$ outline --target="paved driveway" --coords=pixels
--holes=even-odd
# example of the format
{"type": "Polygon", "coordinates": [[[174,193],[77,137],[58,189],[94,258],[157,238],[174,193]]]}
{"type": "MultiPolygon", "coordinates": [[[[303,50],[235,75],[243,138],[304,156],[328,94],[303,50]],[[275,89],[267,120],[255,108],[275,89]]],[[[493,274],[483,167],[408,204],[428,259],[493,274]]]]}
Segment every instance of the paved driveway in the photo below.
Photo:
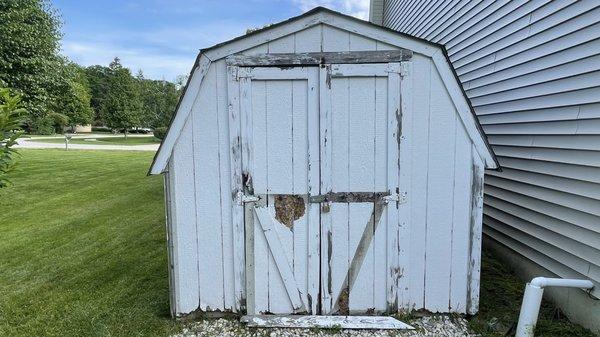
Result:
{"type": "MultiPolygon", "coordinates": [[[[159,144],[128,145],[112,145],[90,144],[79,144],[69,143],[69,149],[96,150],[114,150],[137,151],[158,151],[159,144]]],[[[64,139],[64,137],[47,137],[25,138],[18,139],[17,144],[14,148],[26,148],[33,149],[55,148],[65,149],[65,143],[45,143],[40,140],[47,139],[64,139]]],[[[94,138],[115,137],[115,136],[103,136],[94,136],[94,138]]],[[[89,134],[84,136],[80,138],[90,138],[89,134]]],[[[123,137],[121,136],[116,136],[117,137],[123,137]]]]}

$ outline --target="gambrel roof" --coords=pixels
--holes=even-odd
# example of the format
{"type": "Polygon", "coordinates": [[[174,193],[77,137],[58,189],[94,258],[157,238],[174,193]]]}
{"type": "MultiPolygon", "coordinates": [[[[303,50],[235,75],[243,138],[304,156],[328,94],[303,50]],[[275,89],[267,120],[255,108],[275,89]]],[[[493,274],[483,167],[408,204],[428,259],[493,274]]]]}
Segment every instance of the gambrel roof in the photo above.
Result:
{"type": "Polygon", "coordinates": [[[476,117],[472,106],[463,89],[449,60],[445,49],[442,45],[434,43],[386,28],[334,11],[322,7],[318,7],[301,15],[213,46],[200,51],[181,96],[167,133],[154,158],[149,174],[160,174],[165,170],[174,147],[190,112],[196,96],[192,93],[199,91],[200,85],[212,62],[314,26],[323,24],[328,25],[392,45],[404,48],[431,58],[435,64],[469,135],[479,153],[484,160],[486,168],[493,169],[499,169],[499,164],[476,117]]]}

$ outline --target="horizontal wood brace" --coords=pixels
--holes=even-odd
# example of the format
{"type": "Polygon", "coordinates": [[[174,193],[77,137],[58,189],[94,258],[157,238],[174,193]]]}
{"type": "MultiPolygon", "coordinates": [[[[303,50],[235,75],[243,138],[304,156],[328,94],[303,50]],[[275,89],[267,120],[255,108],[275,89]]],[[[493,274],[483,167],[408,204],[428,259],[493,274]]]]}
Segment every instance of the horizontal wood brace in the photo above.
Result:
{"type": "Polygon", "coordinates": [[[309,65],[336,64],[380,63],[384,63],[408,61],[412,58],[413,52],[406,49],[401,49],[397,50],[371,51],[335,52],[297,53],[275,53],[251,55],[245,55],[237,54],[226,57],[226,63],[231,66],[262,66],[283,67],[309,65]]]}
{"type": "Polygon", "coordinates": [[[372,202],[381,202],[385,201],[385,197],[390,196],[390,192],[330,192],[324,195],[310,196],[308,200],[312,203],[321,203],[325,202],[342,203],[372,202]]]}

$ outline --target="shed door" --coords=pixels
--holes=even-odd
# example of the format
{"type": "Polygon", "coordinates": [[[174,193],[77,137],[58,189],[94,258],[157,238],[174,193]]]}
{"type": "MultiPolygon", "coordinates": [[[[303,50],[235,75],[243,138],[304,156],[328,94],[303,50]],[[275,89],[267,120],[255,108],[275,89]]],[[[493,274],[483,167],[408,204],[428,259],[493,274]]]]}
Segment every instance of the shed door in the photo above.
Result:
{"type": "Polygon", "coordinates": [[[319,120],[318,67],[298,67],[283,69],[277,67],[263,68],[240,68],[236,69],[239,89],[242,148],[242,167],[245,195],[257,197],[259,201],[245,203],[247,302],[247,313],[317,313],[319,286],[319,204],[309,202],[308,195],[319,195],[319,120]]]}
{"type": "Polygon", "coordinates": [[[344,314],[393,312],[397,309],[398,249],[398,208],[400,200],[399,192],[400,86],[400,63],[383,64],[335,64],[321,69],[321,93],[320,106],[321,128],[321,193],[332,196],[322,206],[321,224],[322,242],[322,312],[328,314],[344,314]]]}
{"type": "Polygon", "coordinates": [[[291,313],[330,314],[371,313],[395,310],[398,269],[398,160],[400,80],[398,63],[384,64],[352,64],[286,68],[270,67],[240,67],[233,70],[237,84],[229,89],[240,90],[229,94],[239,98],[239,114],[241,142],[241,179],[243,183],[246,262],[246,296],[248,313],[291,313]]]}

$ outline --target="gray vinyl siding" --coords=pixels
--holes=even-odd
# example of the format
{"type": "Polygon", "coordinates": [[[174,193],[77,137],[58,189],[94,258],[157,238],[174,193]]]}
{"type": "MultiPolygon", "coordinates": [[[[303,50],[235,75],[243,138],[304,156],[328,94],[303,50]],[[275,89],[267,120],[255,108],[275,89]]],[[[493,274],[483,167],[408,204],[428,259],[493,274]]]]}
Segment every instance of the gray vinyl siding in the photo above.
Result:
{"type": "Polygon", "coordinates": [[[369,17],[369,21],[376,24],[381,25],[382,25],[383,21],[384,0],[372,0],[370,3],[369,17]]]}
{"type": "MultiPolygon", "coordinates": [[[[580,1],[557,0],[553,1],[439,0],[385,0],[382,25],[432,41],[444,44],[455,69],[503,168],[503,172],[487,172],[485,181],[484,234],[561,277],[589,278],[600,286],[600,2],[596,0],[580,1]]],[[[600,287],[596,287],[593,295],[600,295],[600,287]]]]}

